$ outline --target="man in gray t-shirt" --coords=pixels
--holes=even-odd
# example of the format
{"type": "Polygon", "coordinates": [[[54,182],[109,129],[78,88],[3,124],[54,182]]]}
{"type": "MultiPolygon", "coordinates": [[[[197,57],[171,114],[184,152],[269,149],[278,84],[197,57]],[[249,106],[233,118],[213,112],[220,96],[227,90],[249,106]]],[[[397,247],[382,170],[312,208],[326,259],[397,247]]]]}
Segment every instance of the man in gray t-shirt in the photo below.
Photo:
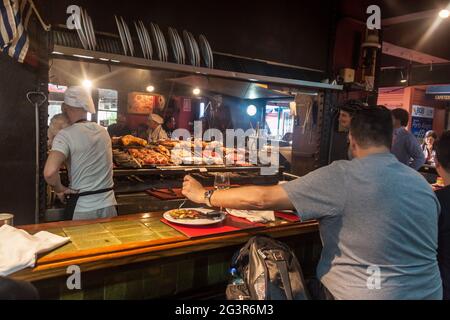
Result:
{"type": "Polygon", "coordinates": [[[193,201],[219,207],[242,209],[296,209],[303,220],[318,219],[323,246],[322,256],[317,269],[317,277],[332,296],[337,299],[442,299],[442,285],[437,260],[437,235],[440,206],[431,188],[424,179],[412,169],[400,163],[390,152],[393,131],[390,111],[383,107],[375,107],[370,110],[361,111],[353,118],[349,136],[351,149],[356,159],[349,161],[338,161],[299,179],[280,186],[266,187],[247,187],[206,193],[202,186],[190,176],[185,178],[183,193],[193,201]]]}

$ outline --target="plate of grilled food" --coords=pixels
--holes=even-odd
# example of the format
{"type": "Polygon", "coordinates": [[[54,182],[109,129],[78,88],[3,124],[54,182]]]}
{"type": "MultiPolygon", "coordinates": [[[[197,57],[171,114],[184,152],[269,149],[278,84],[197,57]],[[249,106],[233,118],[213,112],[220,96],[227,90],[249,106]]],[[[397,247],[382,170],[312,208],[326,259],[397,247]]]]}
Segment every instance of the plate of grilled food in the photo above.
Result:
{"type": "Polygon", "coordinates": [[[190,208],[184,209],[176,209],[165,212],[163,216],[166,220],[173,223],[182,225],[201,226],[217,224],[223,221],[226,217],[226,213],[209,209],[201,208],[190,208]]]}

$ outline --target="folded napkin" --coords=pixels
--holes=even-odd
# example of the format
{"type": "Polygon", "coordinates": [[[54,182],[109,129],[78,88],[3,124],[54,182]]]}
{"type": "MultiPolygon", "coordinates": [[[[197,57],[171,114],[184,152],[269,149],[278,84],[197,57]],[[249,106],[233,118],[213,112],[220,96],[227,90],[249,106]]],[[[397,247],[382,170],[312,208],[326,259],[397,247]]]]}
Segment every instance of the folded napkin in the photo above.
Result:
{"type": "Polygon", "coordinates": [[[61,237],[45,231],[32,235],[23,230],[17,229],[8,225],[3,225],[0,229],[0,276],[6,276],[28,267],[34,267],[37,255],[43,253],[53,250],[70,241],[70,238],[61,237]]]}
{"type": "Polygon", "coordinates": [[[257,211],[241,210],[227,209],[227,212],[231,215],[242,218],[244,218],[251,222],[256,223],[264,223],[271,222],[275,221],[275,215],[274,211],[257,211]]]}

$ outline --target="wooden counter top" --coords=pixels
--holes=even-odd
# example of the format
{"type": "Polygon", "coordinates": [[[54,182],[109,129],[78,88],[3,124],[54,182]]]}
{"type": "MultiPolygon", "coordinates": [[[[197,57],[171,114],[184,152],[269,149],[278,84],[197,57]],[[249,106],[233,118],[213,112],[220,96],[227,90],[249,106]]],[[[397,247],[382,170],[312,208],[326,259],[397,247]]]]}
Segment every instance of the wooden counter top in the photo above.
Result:
{"type": "Polygon", "coordinates": [[[243,244],[255,234],[262,233],[268,234],[276,238],[292,236],[303,233],[316,232],[319,224],[315,221],[300,223],[292,223],[280,219],[261,228],[222,235],[190,239],[177,231],[161,222],[162,212],[150,213],[131,215],[92,221],[69,221],[23,226],[18,227],[32,234],[41,231],[48,231],[63,236],[70,236],[72,241],[66,245],[48,254],[38,257],[35,269],[26,269],[13,274],[11,278],[29,281],[36,281],[66,275],[66,268],[71,265],[79,265],[83,272],[174,256],[243,244]]]}

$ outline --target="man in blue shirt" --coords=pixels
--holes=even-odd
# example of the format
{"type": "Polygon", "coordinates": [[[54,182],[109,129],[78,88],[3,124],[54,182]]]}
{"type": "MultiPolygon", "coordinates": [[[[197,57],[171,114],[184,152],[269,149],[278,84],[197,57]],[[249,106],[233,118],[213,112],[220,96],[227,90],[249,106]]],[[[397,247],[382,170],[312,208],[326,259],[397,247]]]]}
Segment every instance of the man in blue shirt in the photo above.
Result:
{"type": "Polygon", "coordinates": [[[435,192],[440,202],[442,210],[439,220],[438,254],[438,259],[443,283],[444,295],[444,300],[450,300],[450,131],[446,131],[438,141],[436,145],[436,169],[441,177],[443,178],[445,187],[435,192]]]}
{"type": "Polygon", "coordinates": [[[424,165],[426,160],[420,145],[418,141],[414,135],[406,129],[409,121],[409,115],[407,111],[403,109],[399,108],[392,111],[393,122],[394,126],[394,136],[393,141],[392,152],[397,158],[400,162],[407,165],[416,170],[418,170],[424,165]]]}
{"type": "Polygon", "coordinates": [[[393,125],[390,111],[384,107],[375,107],[356,113],[352,120],[349,135],[350,147],[354,157],[352,161],[336,161],[332,164],[286,184],[266,187],[251,186],[226,190],[207,191],[192,177],[186,176],[183,186],[183,194],[192,201],[210,206],[247,210],[296,210],[303,221],[318,219],[323,248],[316,274],[326,292],[326,298],[350,300],[359,299],[385,299],[389,300],[406,299],[442,299],[442,286],[437,259],[439,203],[431,187],[419,173],[399,162],[390,152],[392,141],[393,125]]]}

